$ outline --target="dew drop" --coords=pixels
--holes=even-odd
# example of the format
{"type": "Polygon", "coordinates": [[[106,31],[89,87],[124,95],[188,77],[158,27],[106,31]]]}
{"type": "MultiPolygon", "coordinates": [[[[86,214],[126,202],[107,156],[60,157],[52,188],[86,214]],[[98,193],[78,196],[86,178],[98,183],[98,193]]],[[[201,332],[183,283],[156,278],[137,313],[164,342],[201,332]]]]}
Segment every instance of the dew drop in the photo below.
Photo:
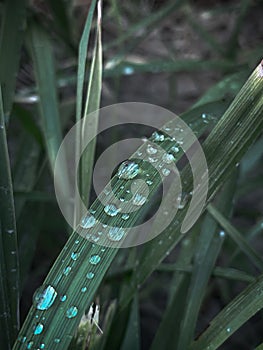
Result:
{"type": "Polygon", "coordinates": [[[163,162],[167,164],[168,164],[172,163],[175,159],[173,155],[169,153],[165,153],[162,158],[163,162]]]}
{"type": "Polygon", "coordinates": [[[45,344],[43,343],[41,343],[39,347],[40,349],[44,349],[45,348],[45,344]]]}
{"type": "Polygon", "coordinates": [[[38,335],[42,333],[44,327],[43,324],[39,323],[35,326],[34,333],[34,335],[38,335]]]}
{"type": "Polygon", "coordinates": [[[147,179],[146,184],[151,185],[153,184],[153,181],[149,180],[148,181],[147,179]]]}
{"type": "Polygon", "coordinates": [[[118,169],[117,175],[119,178],[127,180],[135,178],[139,173],[140,169],[138,164],[133,161],[127,160],[123,162],[122,163],[118,169]]]}
{"type": "Polygon", "coordinates": [[[60,299],[61,301],[62,302],[66,301],[67,297],[68,296],[64,295],[63,296],[62,295],[60,299]]]}
{"type": "Polygon", "coordinates": [[[228,333],[231,332],[231,328],[227,328],[227,331],[228,333]]]}
{"type": "Polygon", "coordinates": [[[122,209],[118,208],[113,204],[109,204],[104,207],[104,211],[107,215],[112,216],[112,217],[117,215],[121,210],[122,209]]]}
{"type": "Polygon", "coordinates": [[[150,163],[154,163],[158,161],[158,159],[150,157],[148,157],[148,159],[150,163]]]}
{"type": "Polygon", "coordinates": [[[126,213],[124,214],[120,217],[124,220],[128,220],[129,218],[129,214],[126,213]]]}
{"type": "Polygon", "coordinates": [[[165,168],[163,170],[162,168],[162,173],[164,176],[168,176],[170,174],[170,170],[165,168]]]}
{"type": "Polygon", "coordinates": [[[124,229],[119,227],[111,227],[107,235],[110,240],[113,241],[120,241],[123,237],[125,233],[124,229]]]}
{"type": "Polygon", "coordinates": [[[150,145],[148,145],[147,148],[146,152],[151,155],[156,154],[157,153],[157,149],[150,145]]]}
{"type": "Polygon", "coordinates": [[[55,289],[51,286],[46,287],[46,288],[42,286],[39,288],[37,290],[34,294],[33,299],[33,303],[38,310],[46,310],[50,308],[54,302],[57,295],[57,293],[55,289]]]}
{"type": "Polygon", "coordinates": [[[89,272],[88,274],[87,272],[86,278],[88,279],[92,279],[94,277],[94,273],[93,272],[89,272]]]}
{"type": "Polygon", "coordinates": [[[137,195],[136,193],[133,199],[133,204],[137,206],[141,206],[142,205],[146,202],[147,198],[146,197],[142,195],[137,193],[137,195]]]}
{"type": "Polygon", "coordinates": [[[88,215],[84,217],[81,222],[80,225],[82,228],[87,229],[93,227],[96,223],[96,218],[95,220],[94,216],[88,215]]]}
{"type": "Polygon", "coordinates": [[[58,344],[59,342],[60,344],[60,339],[59,338],[55,338],[54,341],[54,342],[58,344]]]}
{"type": "Polygon", "coordinates": [[[177,153],[181,150],[176,146],[173,146],[171,149],[172,152],[177,153]]]}
{"type": "Polygon", "coordinates": [[[222,230],[219,232],[219,236],[223,238],[225,236],[225,232],[222,230]]]}
{"type": "Polygon", "coordinates": [[[134,72],[134,68],[130,66],[127,66],[123,68],[123,74],[126,75],[132,75],[134,72]]]}
{"type": "Polygon", "coordinates": [[[15,232],[14,231],[13,229],[9,229],[5,231],[10,235],[11,235],[15,232]]]}
{"type": "Polygon", "coordinates": [[[99,263],[101,259],[99,255],[93,255],[89,260],[90,263],[94,265],[98,264],[99,263]]]}
{"type": "Polygon", "coordinates": [[[27,349],[32,349],[33,343],[33,341],[30,341],[27,345],[27,349]]]}
{"type": "Polygon", "coordinates": [[[71,270],[71,268],[72,267],[68,266],[63,270],[63,274],[66,276],[68,276],[71,270]]]}
{"type": "Polygon", "coordinates": [[[165,138],[164,135],[159,133],[155,131],[152,135],[154,141],[160,142],[164,141],[165,138]]]}
{"type": "Polygon", "coordinates": [[[71,318],[73,318],[77,315],[78,311],[77,307],[75,306],[73,306],[69,308],[66,312],[66,317],[70,319],[71,318]]]}
{"type": "Polygon", "coordinates": [[[81,290],[82,293],[85,293],[87,291],[87,287],[83,287],[81,290]]]}
{"type": "Polygon", "coordinates": [[[77,260],[80,255],[80,253],[74,252],[71,254],[71,259],[75,261],[77,260]]]}

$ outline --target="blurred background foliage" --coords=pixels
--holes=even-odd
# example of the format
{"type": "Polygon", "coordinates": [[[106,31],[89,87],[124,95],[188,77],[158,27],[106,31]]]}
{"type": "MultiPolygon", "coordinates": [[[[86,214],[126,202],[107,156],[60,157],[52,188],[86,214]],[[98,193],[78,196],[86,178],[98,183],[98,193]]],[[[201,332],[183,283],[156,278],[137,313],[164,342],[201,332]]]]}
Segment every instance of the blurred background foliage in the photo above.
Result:
{"type": "MultiPolygon", "coordinates": [[[[33,291],[40,285],[68,237],[68,228],[57,206],[53,186],[52,168],[56,151],[66,131],[75,123],[76,80],[78,45],[90,4],[89,0],[38,0],[32,1],[19,0],[1,2],[0,76],[3,92],[3,102],[11,162],[21,266],[21,322],[30,308],[33,291]],[[46,139],[50,134],[52,148],[46,147],[46,139]],[[43,118],[43,114],[51,116],[49,122],[43,118]],[[46,97],[39,102],[39,95],[46,97]],[[41,47],[36,54],[35,46],[41,47]]],[[[263,2],[254,0],[231,1],[143,0],[124,1],[116,0],[103,1],[102,37],[103,43],[103,77],[101,106],[128,101],[146,102],[163,106],[180,115],[194,105],[201,105],[207,102],[220,101],[228,106],[262,56],[263,22],[263,2]]],[[[122,334],[126,334],[121,349],[148,349],[152,343],[155,350],[162,342],[161,327],[166,327],[169,335],[174,329],[161,323],[163,316],[176,309],[170,305],[182,301],[189,285],[188,281],[176,295],[176,282],[181,274],[189,274],[192,270],[192,260],[184,261],[184,252],[193,249],[199,231],[190,239],[186,238],[165,260],[142,287],[127,311],[119,316],[118,323],[109,330],[110,336],[100,348],[118,349],[118,327],[123,326],[122,334]],[[179,258],[180,264],[171,268],[179,258]]],[[[235,196],[229,197],[230,207],[225,216],[232,215],[231,223],[244,233],[253,247],[262,255],[263,204],[262,187],[262,138],[242,162],[238,172],[238,186],[235,196]]],[[[255,269],[227,235],[215,268],[203,295],[203,303],[198,317],[195,335],[199,335],[207,326],[210,320],[250,282],[254,280],[255,269]]],[[[131,266],[136,259],[136,248],[128,252],[122,251],[118,254],[99,291],[97,300],[101,307],[99,324],[106,330],[114,304],[114,299],[121,297],[128,285],[130,269],[122,265],[128,259],[127,266],[131,266]]],[[[226,349],[252,349],[262,341],[262,314],[258,313],[220,347],[226,349]]],[[[105,148],[105,140],[98,138],[97,150],[105,148]]],[[[176,324],[180,321],[175,314],[168,317],[176,324]]],[[[95,37],[95,24],[92,28],[91,44],[95,37]]],[[[128,136],[129,130],[121,129],[121,133],[128,136]]],[[[84,80],[87,84],[89,68],[84,80]]],[[[92,54],[92,50],[88,50],[88,59],[92,54]]]]}

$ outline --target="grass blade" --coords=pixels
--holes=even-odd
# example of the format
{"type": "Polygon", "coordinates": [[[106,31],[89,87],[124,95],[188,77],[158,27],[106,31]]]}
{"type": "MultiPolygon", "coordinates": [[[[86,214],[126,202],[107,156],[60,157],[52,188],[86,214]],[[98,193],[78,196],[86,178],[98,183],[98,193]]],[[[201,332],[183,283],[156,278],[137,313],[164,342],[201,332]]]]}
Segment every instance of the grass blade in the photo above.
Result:
{"type": "Polygon", "coordinates": [[[8,118],[11,111],[14,97],[17,70],[18,70],[20,56],[20,52],[23,40],[26,21],[26,10],[27,0],[15,0],[11,1],[5,1],[3,5],[3,9],[1,23],[0,52],[1,52],[0,65],[0,82],[2,86],[3,104],[4,112],[7,118],[8,118]]]}
{"type": "Polygon", "coordinates": [[[0,344],[4,347],[10,348],[16,337],[19,327],[19,274],[18,253],[15,216],[13,193],[11,174],[8,150],[6,136],[5,123],[2,98],[1,88],[0,91],[0,162],[1,166],[0,179],[0,240],[1,272],[1,284],[0,303],[1,307],[0,314],[1,331],[0,336],[0,344]]]}
{"type": "MultiPolygon", "coordinates": [[[[85,140],[85,135],[90,133],[90,129],[93,130],[92,134],[96,135],[97,127],[98,123],[99,113],[93,113],[91,116],[90,113],[98,110],[100,105],[101,92],[102,86],[102,53],[101,30],[101,1],[98,1],[98,15],[97,32],[95,45],[91,67],[86,101],[84,113],[84,121],[82,131],[82,137],[81,139],[85,140]]],[[[81,164],[81,190],[83,202],[88,205],[91,186],[93,168],[94,156],[96,144],[96,139],[93,139],[88,146],[82,155],[81,164]]]]}
{"type": "Polygon", "coordinates": [[[191,345],[191,350],[201,350],[208,349],[213,350],[218,348],[226,340],[242,325],[261,309],[263,308],[263,300],[262,296],[263,284],[263,276],[261,275],[258,280],[245,289],[232,301],[213,319],[208,328],[201,336],[201,337],[191,345]]]}

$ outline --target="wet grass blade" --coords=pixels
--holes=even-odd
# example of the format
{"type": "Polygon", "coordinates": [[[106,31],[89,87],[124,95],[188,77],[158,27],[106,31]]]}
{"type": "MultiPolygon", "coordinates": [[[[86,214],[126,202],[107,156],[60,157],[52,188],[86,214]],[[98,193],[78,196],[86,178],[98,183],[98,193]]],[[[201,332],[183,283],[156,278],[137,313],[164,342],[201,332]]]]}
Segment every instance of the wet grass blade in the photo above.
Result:
{"type": "Polygon", "coordinates": [[[0,239],[1,272],[1,282],[0,303],[1,307],[0,314],[1,331],[0,336],[0,343],[3,348],[11,348],[11,346],[15,340],[19,327],[19,274],[18,253],[16,227],[12,180],[11,179],[11,174],[9,157],[7,144],[4,113],[3,106],[1,88],[0,91],[0,162],[1,166],[0,177],[0,239]]]}
{"type": "MultiPolygon", "coordinates": [[[[67,348],[84,312],[89,306],[105,274],[119,250],[111,247],[105,247],[89,242],[75,231],[68,240],[45,280],[43,285],[51,287],[47,290],[52,292],[55,299],[51,307],[42,311],[33,306],[30,310],[26,320],[19,334],[27,337],[27,342],[24,347],[18,339],[13,349],[23,348],[32,341],[37,347],[40,343],[45,343],[48,348],[53,346],[55,339],[59,339],[61,348],[67,348]],[[43,333],[34,335],[35,317],[45,317],[43,333]],[[71,307],[76,307],[74,317],[68,317],[68,313],[72,311],[71,307]],[[69,275],[65,274],[65,270],[68,266],[72,267],[69,275]],[[92,278],[86,278],[88,272],[93,272],[92,278]],[[85,294],[81,290],[85,286],[89,292],[85,294]],[[68,296],[64,302],[59,299],[64,295],[68,296]],[[94,255],[98,263],[94,265],[94,255]],[[74,259],[76,253],[79,253],[78,258],[74,259]]],[[[213,129],[203,145],[208,164],[210,176],[208,198],[209,202],[236,169],[236,163],[240,161],[248,148],[261,133],[263,126],[262,114],[263,110],[263,82],[260,64],[254,71],[231,105],[213,129]]],[[[158,238],[146,244],[143,252],[144,256],[140,261],[140,268],[133,277],[126,302],[130,301],[137,289],[173,248],[182,238],[180,227],[187,209],[187,205],[176,217],[175,221],[162,234],[162,245],[158,245],[158,238]]],[[[104,207],[98,199],[90,207],[96,211],[96,219],[101,221],[104,211],[104,207]]],[[[189,184],[189,189],[186,185],[187,192],[191,192],[190,184],[192,177],[192,170],[187,166],[181,175],[189,184]]],[[[118,182],[114,185],[119,189],[119,181],[114,177],[118,182]]],[[[168,125],[173,126],[171,121],[168,125]]],[[[95,224],[94,230],[98,229],[95,224]]]]}
{"type": "Polygon", "coordinates": [[[263,276],[261,275],[258,280],[250,285],[245,289],[218,314],[211,322],[207,330],[202,334],[198,340],[194,342],[190,348],[192,350],[216,349],[247,321],[263,307],[263,300],[262,296],[263,284],[263,276]]]}
{"type": "Polygon", "coordinates": [[[27,0],[16,0],[12,1],[4,1],[2,11],[1,25],[0,48],[1,55],[0,60],[0,82],[2,86],[3,104],[4,112],[7,119],[11,111],[14,97],[17,70],[18,70],[20,56],[20,52],[24,36],[24,32],[26,25],[26,10],[27,0]]]}

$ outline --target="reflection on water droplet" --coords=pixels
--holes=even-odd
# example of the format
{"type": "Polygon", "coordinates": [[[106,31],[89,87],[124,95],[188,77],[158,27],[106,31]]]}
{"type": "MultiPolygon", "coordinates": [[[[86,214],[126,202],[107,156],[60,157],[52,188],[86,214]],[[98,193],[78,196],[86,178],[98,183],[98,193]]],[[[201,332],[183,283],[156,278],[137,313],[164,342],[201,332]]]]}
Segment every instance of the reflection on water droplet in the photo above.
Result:
{"type": "Polygon", "coordinates": [[[224,237],[225,235],[225,233],[222,229],[219,233],[220,238],[221,237],[224,237]]]}
{"type": "Polygon", "coordinates": [[[57,293],[55,289],[51,286],[46,287],[46,288],[42,286],[39,288],[37,290],[34,294],[33,299],[33,303],[35,307],[39,310],[47,310],[54,302],[57,295],[57,293]]]}
{"type": "Polygon", "coordinates": [[[45,344],[43,343],[41,343],[39,347],[40,349],[44,349],[45,348],[45,344]]]}
{"type": "Polygon", "coordinates": [[[87,272],[86,278],[88,279],[92,279],[94,277],[94,273],[93,272],[89,272],[88,274],[87,272]]]}
{"type": "Polygon", "coordinates": [[[35,326],[34,333],[36,335],[41,334],[43,330],[44,327],[43,324],[39,323],[35,326]]]}
{"type": "Polygon", "coordinates": [[[74,252],[71,254],[71,259],[75,261],[77,260],[80,255],[80,253],[74,252]]]}
{"type": "Polygon", "coordinates": [[[59,342],[60,344],[60,339],[59,338],[55,338],[54,341],[54,342],[58,344],[59,342]]]}
{"type": "Polygon", "coordinates": [[[154,163],[158,161],[158,159],[150,157],[148,157],[148,159],[150,163],[154,163]]]}
{"type": "Polygon", "coordinates": [[[172,152],[177,153],[181,150],[176,146],[173,146],[171,149],[172,152]]]}
{"type": "Polygon", "coordinates": [[[129,218],[129,214],[126,213],[124,214],[120,217],[124,220],[128,220],[129,218]]]}
{"type": "Polygon", "coordinates": [[[82,294],[83,293],[87,291],[87,287],[83,287],[81,290],[82,294]]]}
{"type": "Polygon", "coordinates": [[[122,179],[124,179],[126,180],[135,178],[139,173],[140,169],[138,164],[133,161],[127,160],[123,162],[122,162],[118,169],[117,176],[122,179]]]}
{"type": "Polygon", "coordinates": [[[163,170],[162,168],[162,173],[164,176],[168,176],[170,174],[170,170],[165,168],[163,170]]]}
{"type": "Polygon", "coordinates": [[[63,297],[62,295],[60,299],[62,303],[63,302],[67,299],[67,298],[66,294],[65,296],[64,294],[63,297]]]}
{"type": "Polygon", "coordinates": [[[72,267],[68,266],[63,270],[63,274],[66,276],[68,276],[71,270],[71,268],[72,267]]]}
{"type": "Polygon", "coordinates": [[[33,345],[33,341],[30,341],[27,345],[27,349],[32,349],[33,345]]]}
{"type": "Polygon", "coordinates": [[[151,185],[153,184],[153,181],[149,180],[148,181],[147,179],[146,184],[151,185]]]}
{"type": "Polygon", "coordinates": [[[12,233],[13,235],[14,231],[13,229],[10,229],[6,230],[7,233],[11,235],[12,233]]]}
{"type": "Polygon", "coordinates": [[[123,228],[117,227],[111,227],[107,235],[110,240],[113,241],[120,241],[124,236],[125,232],[123,228]]]}
{"type": "Polygon", "coordinates": [[[227,328],[227,331],[228,333],[231,332],[231,328],[227,328]]]}
{"type": "Polygon", "coordinates": [[[137,195],[136,193],[133,199],[133,204],[137,206],[141,206],[142,205],[146,202],[147,198],[146,197],[142,195],[137,193],[137,195]]]}
{"type": "Polygon", "coordinates": [[[167,164],[168,164],[172,163],[175,159],[173,155],[169,153],[165,153],[162,158],[163,162],[167,164]]]}
{"type": "Polygon", "coordinates": [[[123,68],[123,74],[126,75],[132,75],[134,72],[134,68],[130,66],[127,66],[123,68]]]}
{"type": "Polygon", "coordinates": [[[147,148],[146,153],[147,151],[147,153],[152,155],[157,153],[157,149],[150,145],[148,145],[147,148]]]}
{"type": "Polygon", "coordinates": [[[159,133],[155,131],[152,135],[154,141],[160,142],[164,141],[165,138],[164,135],[159,133]]]}
{"type": "Polygon", "coordinates": [[[121,210],[122,209],[118,208],[113,204],[109,204],[105,206],[104,211],[107,215],[112,216],[112,217],[117,215],[121,210]]]}
{"type": "Polygon", "coordinates": [[[101,259],[99,255],[93,255],[89,260],[90,263],[94,265],[98,264],[99,263],[101,259]]]}
{"type": "Polygon", "coordinates": [[[70,319],[71,318],[77,317],[76,316],[78,312],[78,310],[76,306],[73,306],[69,308],[66,312],[66,317],[70,319]]]}
{"type": "Polygon", "coordinates": [[[85,229],[87,229],[93,227],[96,223],[96,218],[95,220],[94,216],[88,215],[87,216],[83,218],[80,224],[81,227],[85,229]]]}

